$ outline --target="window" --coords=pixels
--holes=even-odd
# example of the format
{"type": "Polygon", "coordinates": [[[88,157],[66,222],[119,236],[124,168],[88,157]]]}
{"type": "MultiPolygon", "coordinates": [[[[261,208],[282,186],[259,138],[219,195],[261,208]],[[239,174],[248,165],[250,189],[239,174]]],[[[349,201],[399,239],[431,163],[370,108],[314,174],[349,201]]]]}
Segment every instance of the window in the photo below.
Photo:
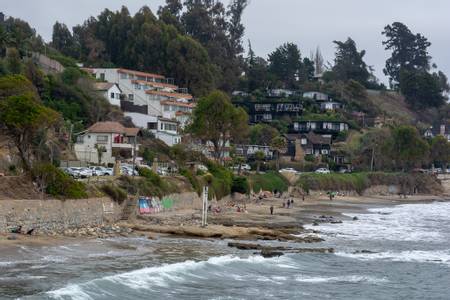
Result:
{"type": "Polygon", "coordinates": [[[301,144],[304,145],[308,144],[307,143],[307,139],[306,138],[302,138],[301,140],[301,144]]]}
{"type": "Polygon", "coordinates": [[[105,73],[100,73],[100,80],[105,81],[105,73]]]}
{"type": "Polygon", "coordinates": [[[104,144],[108,143],[108,136],[106,135],[98,135],[97,138],[97,143],[104,144]]]}
{"type": "Polygon", "coordinates": [[[130,101],[134,101],[134,94],[129,94],[128,97],[130,101]]]}
{"type": "Polygon", "coordinates": [[[111,94],[110,98],[113,99],[115,98],[115,93],[111,93],[111,94]]]}
{"type": "Polygon", "coordinates": [[[322,149],[322,154],[327,155],[328,154],[328,150],[326,149],[322,149]]]}
{"type": "Polygon", "coordinates": [[[170,106],[166,105],[164,105],[164,111],[170,111],[170,106]]]}
{"type": "Polygon", "coordinates": [[[151,122],[147,123],[147,128],[150,130],[157,130],[157,123],[149,123],[151,122]]]}
{"type": "Polygon", "coordinates": [[[120,78],[123,79],[127,79],[127,74],[123,73],[121,73],[120,78]]]}
{"type": "Polygon", "coordinates": [[[136,90],[140,90],[141,89],[141,85],[139,84],[135,84],[135,88],[136,90]]]}

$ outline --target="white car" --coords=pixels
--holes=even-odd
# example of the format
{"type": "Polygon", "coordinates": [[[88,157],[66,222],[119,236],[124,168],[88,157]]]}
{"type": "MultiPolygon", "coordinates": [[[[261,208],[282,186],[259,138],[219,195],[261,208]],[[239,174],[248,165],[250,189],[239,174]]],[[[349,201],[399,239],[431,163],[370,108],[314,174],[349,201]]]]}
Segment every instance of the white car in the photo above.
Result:
{"type": "Polygon", "coordinates": [[[239,170],[240,167],[240,170],[245,171],[251,171],[251,166],[247,164],[242,164],[240,165],[236,165],[232,167],[232,169],[237,170],[239,170]]]}
{"type": "Polygon", "coordinates": [[[111,176],[113,175],[113,171],[114,170],[110,169],[100,166],[92,166],[88,168],[91,169],[93,173],[93,176],[111,176]]]}
{"type": "Polygon", "coordinates": [[[329,169],[325,168],[320,168],[316,170],[315,173],[320,174],[329,174],[331,173],[329,169]]]}
{"type": "Polygon", "coordinates": [[[82,167],[71,167],[73,168],[69,168],[70,172],[71,175],[75,178],[86,178],[91,177],[93,176],[93,172],[91,169],[82,167]]]}
{"type": "Polygon", "coordinates": [[[132,169],[132,168],[125,166],[121,166],[121,173],[124,175],[132,176],[136,176],[140,174],[135,170],[132,169]]]}
{"type": "Polygon", "coordinates": [[[300,172],[298,171],[293,168],[282,168],[284,169],[280,169],[279,172],[282,173],[292,173],[297,174],[300,172]]]}

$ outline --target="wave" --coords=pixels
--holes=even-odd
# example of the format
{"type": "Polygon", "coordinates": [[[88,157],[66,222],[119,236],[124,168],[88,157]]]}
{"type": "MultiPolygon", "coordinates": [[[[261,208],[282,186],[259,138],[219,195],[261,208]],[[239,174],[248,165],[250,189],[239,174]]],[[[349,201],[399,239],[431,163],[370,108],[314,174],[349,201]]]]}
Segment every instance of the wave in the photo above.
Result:
{"type": "Polygon", "coordinates": [[[365,261],[374,260],[383,260],[399,262],[411,262],[428,263],[432,263],[445,264],[450,266],[450,251],[449,250],[445,251],[407,251],[395,252],[387,251],[389,252],[369,253],[350,253],[340,252],[336,253],[336,255],[344,257],[352,258],[365,261]]]}
{"type": "MultiPolygon", "coordinates": [[[[198,275],[191,273],[199,269],[210,266],[210,267],[225,266],[234,263],[259,264],[263,262],[266,263],[270,262],[277,263],[282,259],[286,264],[289,258],[264,258],[260,256],[251,256],[246,258],[242,258],[231,255],[212,257],[205,261],[186,261],[178,263],[164,265],[155,267],[151,267],[129,272],[105,277],[80,284],[70,285],[60,289],[48,292],[47,295],[56,299],[63,299],[70,298],[75,300],[82,299],[90,299],[90,294],[99,293],[100,285],[104,286],[105,282],[113,283],[116,286],[121,286],[136,290],[151,290],[157,287],[167,288],[172,283],[182,283],[188,275],[190,277],[198,278],[198,275]]],[[[279,280],[282,278],[276,278],[279,280]]]]}
{"type": "Polygon", "coordinates": [[[325,277],[316,277],[302,276],[298,276],[294,279],[298,282],[311,283],[321,283],[334,282],[355,283],[364,283],[364,282],[373,284],[384,283],[388,282],[389,281],[385,278],[379,278],[370,276],[354,275],[351,275],[347,276],[325,277]]]}
{"type": "Polygon", "coordinates": [[[393,207],[369,209],[370,214],[345,214],[352,218],[356,216],[358,220],[350,221],[346,221],[340,224],[321,224],[319,228],[310,226],[311,229],[319,229],[323,234],[332,238],[337,237],[341,239],[352,240],[380,240],[435,243],[445,241],[449,239],[449,233],[443,229],[450,227],[450,222],[447,213],[450,209],[450,202],[435,202],[437,203],[419,204],[406,204],[393,207]]]}

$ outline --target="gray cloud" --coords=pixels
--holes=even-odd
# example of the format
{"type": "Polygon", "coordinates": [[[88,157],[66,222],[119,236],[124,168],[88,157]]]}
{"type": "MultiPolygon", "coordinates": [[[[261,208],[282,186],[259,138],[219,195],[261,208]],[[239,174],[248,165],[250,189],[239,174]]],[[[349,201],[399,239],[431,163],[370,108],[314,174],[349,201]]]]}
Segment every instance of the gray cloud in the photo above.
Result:
{"type": "MultiPolygon", "coordinates": [[[[384,80],[382,70],[388,53],[383,49],[381,42],[383,38],[381,34],[384,26],[395,21],[405,22],[414,32],[423,33],[433,44],[430,50],[433,60],[446,74],[450,74],[450,39],[448,33],[450,22],[448,15],[450,8],[450,2],[446,0],[380,0],[376,1],[362,0],[343,0],[339,1],[329,0],[253,0],[243,16],[246,27],[246,38],[251,40],[253,48],[258,55],[265,56],[282,43],[289,41],[299,45],[304,55],[308,56],[310,51],[320,46],[325,57],[329,61],[333,59],[334,51],[333,40],[343,40],[350,36],[357,42],[359,49],[367,49],[366,62],[375,67],[376,75],[384,80]]],[[[115,10],[126,4],[132,14],[144,5],[148,5],[155,12],[164,0],[135,0],[131,1],[109,0],[38,0],[3,0],[1,9],[8,15],[21,18],[29,22],[48,41],[51,37],[52,26],[56,20],[64,22],[70,27],[82,22],[90,16],[95,16],[105,8],[115,10]]]]}

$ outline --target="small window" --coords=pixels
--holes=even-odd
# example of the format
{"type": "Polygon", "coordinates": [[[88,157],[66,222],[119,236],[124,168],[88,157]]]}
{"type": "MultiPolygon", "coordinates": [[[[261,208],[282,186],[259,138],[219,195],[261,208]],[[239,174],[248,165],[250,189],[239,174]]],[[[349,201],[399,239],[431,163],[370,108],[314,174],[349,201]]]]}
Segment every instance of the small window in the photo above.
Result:
{"type": "Polygon", "coordinates": [[[149,123],[151,122],[147,123],[147,128],[150,130],[156,130],[157,128],[157,123],[149,123]]]}
{"type": "Polygon", "coordinates": [[[99,143],[104,144],[108,142],[108,136],[106,135],[98,135],[97,138],[97,143],[99,143]]]}
{"type": "Polygon", "coordinates": [[[105,73],[100,73],[100,80],[105,81],[105,73]]]}
{"type": "Polygon", "coordinates": [[[304,145],[308,144],[307,143],[307,139],[306,138],[302,138],[301,140],[301,144],[304,145]]]}
{"type": "Polygon", "coordinates": [[[123,73],[121,73],[120,78],[123,79],[127,79],[127,74],[123,73]]]}
{"type": "Polygon", "coordinates": [[[115,98],[115,93],[111,93],[111,97],[110,95],[111,99],[113,99],[115,98]]]}
{"type": "Polygon", "coordinates": [[[128,97],[130,101],[134,101],[134,94],[129,94],[128,97]]]}

